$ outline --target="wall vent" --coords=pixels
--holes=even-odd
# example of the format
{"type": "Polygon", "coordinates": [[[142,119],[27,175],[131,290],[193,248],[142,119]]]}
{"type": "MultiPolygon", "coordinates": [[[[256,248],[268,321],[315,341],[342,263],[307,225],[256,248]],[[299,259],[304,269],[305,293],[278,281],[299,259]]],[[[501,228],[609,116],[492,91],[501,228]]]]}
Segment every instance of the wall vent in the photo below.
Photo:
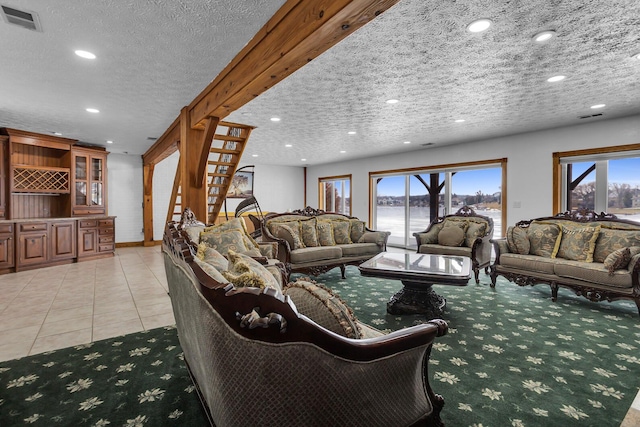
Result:
{"type": "Polygon", "coordinates": [[[435,144],[432,142],[428,142],[430,143],[425,143],[421,144],[421,146],[426,147],[432,146],[435,144]]]}
{"type": "Polygon", "coordinates": [[[42,32],[42,28],[37,13],[30,11],[20,10],[1,4],[2,16],[6,23],[17,25],[30,30],[42,32]]]}
{"type": "Polygon", "coordinates": [[[580,119],[586,119],[596,117],[603,116],[603,113],[599,113],[597,114],[581,116],[577,117],[580,119]]]}

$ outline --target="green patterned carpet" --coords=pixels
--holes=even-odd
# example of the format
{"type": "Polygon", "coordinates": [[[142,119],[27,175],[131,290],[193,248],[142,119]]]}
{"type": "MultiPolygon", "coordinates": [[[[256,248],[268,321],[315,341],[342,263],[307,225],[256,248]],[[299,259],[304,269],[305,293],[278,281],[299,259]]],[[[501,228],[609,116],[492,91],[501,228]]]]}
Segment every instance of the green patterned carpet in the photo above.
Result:
{"type": "MultiPolygon", "coordinates": [[[[549,288],[542,286],[521,288],[500,278],[496,291],[489,288],[489,277],[481,273],[481,285],[471,282],[467,287],[435,286],[436,291],[448,300],[444,317],[449,323],[449,334],[436,340],[429,375],[433,390],[445,398],[442,420],[449,426],[497,427],[512,426],[619,426],[640,387],[640,320],[633,302],[591,303],[561,289],[558,303],[551,303],[549,288]]],[[[0,426],[29,425],[52,426],[198,426],[207,424],[184,365],[174,327],[154,330],[6,362],[0,362],[0,426]]],[[[356,267],[348,267],[346,280],[342,280],[337,269],[318,277],[318,281],[334,289],[354,310],[359,319],[380,329],[396,330],[424,320],[419,316],[394,316],[386,314],[386,302],[402,285],[396,281],[361,277],[356,267]]]]}

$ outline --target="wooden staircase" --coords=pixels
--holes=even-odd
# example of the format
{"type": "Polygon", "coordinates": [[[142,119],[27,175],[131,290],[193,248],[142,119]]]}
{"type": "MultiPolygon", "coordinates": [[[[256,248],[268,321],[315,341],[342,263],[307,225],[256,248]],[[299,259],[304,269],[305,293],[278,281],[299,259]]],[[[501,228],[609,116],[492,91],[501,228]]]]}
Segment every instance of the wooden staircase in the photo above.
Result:
{"type": "MultiPolygon", "coordinates": [[[[220,121],[213,136],[208,153],[207,164],[207,185],[205,189],[207,193],[207,223],[213,224],[219,215],[228,191],[232,183],[232,180],[253,127],[246,125],[228,122],[220,121]]],[[[183,209],[181,194],[181,175],[180,168],[178,166],[176,174],[166,221],[179,220],[183,209]]]]}

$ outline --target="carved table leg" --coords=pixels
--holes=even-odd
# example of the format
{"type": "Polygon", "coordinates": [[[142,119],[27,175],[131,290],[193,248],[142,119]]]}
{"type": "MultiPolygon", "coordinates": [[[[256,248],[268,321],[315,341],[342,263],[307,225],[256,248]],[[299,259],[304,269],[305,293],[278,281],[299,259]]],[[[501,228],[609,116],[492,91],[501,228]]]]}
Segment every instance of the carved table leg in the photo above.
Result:
{"type": "Polygon", "coordinates": [[[387,312],[390,314],[424,314],[428,320],[436,318],[441,318],[446,304],[446,299],[436,293],[433,289],[431,284],[425,284],[402,281],[404,288],[394,295],[387,304],[387,312]]]}

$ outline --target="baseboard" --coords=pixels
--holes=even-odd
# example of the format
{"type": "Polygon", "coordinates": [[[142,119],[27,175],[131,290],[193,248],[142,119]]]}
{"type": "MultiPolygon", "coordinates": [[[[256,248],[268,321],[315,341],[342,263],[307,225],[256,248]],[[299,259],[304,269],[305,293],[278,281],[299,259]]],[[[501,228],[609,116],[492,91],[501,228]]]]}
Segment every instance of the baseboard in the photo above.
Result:
{"type": "Polygon", "coordinates": [[[117,248],[135,247],[152,246],[158,246],[162,244],[162,240],[155,240],[151,242],[145,242],[141,241],[137,242],[126,242],[116,243],[115,246],[117,248]]]}

